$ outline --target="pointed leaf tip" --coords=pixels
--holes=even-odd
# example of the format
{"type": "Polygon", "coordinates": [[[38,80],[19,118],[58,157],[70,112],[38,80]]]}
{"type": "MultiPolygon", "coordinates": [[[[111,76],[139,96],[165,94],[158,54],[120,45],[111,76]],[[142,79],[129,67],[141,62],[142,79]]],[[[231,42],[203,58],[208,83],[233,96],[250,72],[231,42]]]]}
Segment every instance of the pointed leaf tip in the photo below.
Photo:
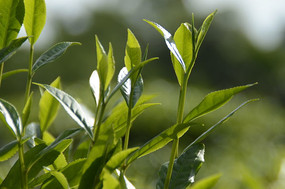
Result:
{"type": "Polygon", "coordinates": [[[160,25],[152,21],[147,20],[143,20],[145,21],[157,30],[164,38],[166,44],[168,48],[173,54],[180,64],[185,74],[186,72],[186,67],[182,57],[179,52],[177,48],[174,40],[173,39],[171,34],[164,28],[160,25]]]}

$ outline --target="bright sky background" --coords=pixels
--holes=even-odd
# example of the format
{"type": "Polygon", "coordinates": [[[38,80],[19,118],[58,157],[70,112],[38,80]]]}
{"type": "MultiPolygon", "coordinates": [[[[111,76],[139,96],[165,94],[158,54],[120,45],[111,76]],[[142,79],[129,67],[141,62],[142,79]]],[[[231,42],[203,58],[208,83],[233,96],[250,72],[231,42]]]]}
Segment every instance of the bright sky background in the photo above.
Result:
{"type": "MultiPolygon", "coordinates": [[[[261,49],[270,50],[278,48],[285,36],[285,0],[182,0],[185,7],[190,13],[194,12],[203,15],[204,17],[214,10],[218,8],[218,13],[229,12],[235,16],[235,23],[246,35],[255,46],[261,49]]],[[[47,8],[47,23],[42,35],[47,37],[39,37],[39,45],[48,43],[54,35],[56,31],[53,27],[54,20],[59,18],[65,21],[65,27],[72,28],[71,31],[75,34],[79,34],[87,28],[90,21],[89,16],[93,11],[105,9],[118,12],[124,14],[128,13],[132,14],[136,14],[135,12],[139,7],[143,0],[62,0],[46,0],[47,8]],[[77,27],[73,27],[76,23],[77,27]]],[[[24,35],[23,30],[21,35],[24,35]]]]}

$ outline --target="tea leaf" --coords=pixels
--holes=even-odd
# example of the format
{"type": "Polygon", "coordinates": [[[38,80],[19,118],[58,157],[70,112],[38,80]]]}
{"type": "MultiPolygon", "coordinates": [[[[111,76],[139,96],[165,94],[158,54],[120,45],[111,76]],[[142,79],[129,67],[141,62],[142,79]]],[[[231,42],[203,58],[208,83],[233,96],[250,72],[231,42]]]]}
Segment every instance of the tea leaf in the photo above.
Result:
{"type": "Polygon", "coordinates": [[[111,81],[114,74],[115,68],[115,63],[113,55],[113,51],[111,43],[109,45],[109,50],[108,55],[106,54],[104,49],[97,36],[95,36],[96,43],[97,61],[97,68],[98,74],[102,83],[101,84],[105,87],[103,87],[105,91],[107,89],[111,81]]]}
{"type": "Polygon", "coordinates": [[[26,103],[22,112],[22,122],[24,127],[26,126],[30,113],[31,109],[33,94],[33,92],[32,92],[29,97],[26,103]]]}
{"type": "MultiPolygon", "coordinates": [[[[56,117],[59,109],[59,102],[47,91],[45,91],[42,95],[39,104],[39,115],[40,124],[42,132],[43,132],[48,129],[51,124],[52,124],[56,117]]],[[[61,89],[60,78],[59,76],[55,81],[52,82],[50,86],[60,89],[61,89]]]]}
{"type": "MultiPolygon", "coordinates": [[[[189,67],[192,67],[192,65],[190,65],[192,61],[193,56],[192,35],[192,34],[188,27],[184,22],[177,30],[175,33],[173,38],[175,42],[177,48],[181,56],[184,61],[187,71],[189,67]]],[[[171,58],[172,62],[178,81],[181,87],[184,77],[185,73],[180,64],[180,63],[175,57],[173,53],[171,53],[171,58]]]]}
{"type": "Polygon", "coordinates": [[[16,140],[14,141],[13,141],[7,144],[0,149],[0,162],[3,161],[5,161],[9,159],[15,155],[18,150],[18,141],[16,140]]]}
{"type": "Polygon", "coordinates": [[[116,169],[122,165],[128,156],[136,150],[139,148],[131,148],[123,151],[121,151],[112,156],[108,162],[107,162],[105,167],[107,168],[110,173],[111,173],[116,169]]]}
{"type": "MultiPolygon", "coordinates": [[[[132,84],[132,80],[130,79],[129,79],[122,85],[121,90],[122,95],[124,98],[128,106],[130,106],[130,96],[132,96],[132,103],[132,107],[130,108],[133,108],[139,99],[142,94],[143,90],[143,81],[141,76],[138,76],[138,78],[135,82],[135,84],[132,84]],[[131,93],[132,89],[133,91],[132,95],[131,94],[131,93]],[[133,90],[132,88],[133,86],[133,90]]],[[[118,79],[119,84],[128,73],[128,71],[126,67],[123,67],[119,73],[118,78],[118,79]]]]}
{"type": "Polygon", "coordinates": [[[111,98],[121,87],[127,80],[128,79],[135,73],[144,66],[152,61],[159,59],[156,56],[155,58],[151,58],[144,61],[139,64],[130,70],[126,76],[120,81],[122,82],[119,82],[111,92],[107,98],[106,101],[107,103],[111,98]]]}
{"type": "MultiPolygon", "coordinates": [[[[61,173],[64,175],[68,182],[70,187],[74,187],[74,186],[78,185],[79,180],[81,176],[81,173],[82,167],[86,159],[78,159],[70,163],[62,169],[60,169],[61,173]]],[[[45,188],[61,188],[61,185],[58,183],[54,177],[50,177],[51,175],[51,173],[49,172],[36,178],[31,182],[29,183],[29,187],[32,188],[43,183],[45,180],[45,188]]]]}
{"type": "Polygon", "coordinates": [[[111,174],[106,171],[104,171],[103,174],[103,189],[110,189],[108,188],[116,189],[120,189],[121,187],[120,188],[120,183],[118,179],[116,178],[111,174]]]}
{"type": "Polygon", "coordinates": [[[19,142],[22,132],[22,123],[19,114],[14,106],[8,102],[2,99],[0,99],[0,118],[5,124],[12,132],[12,133],[17,139],[19,142]]]}
{"type": "Polygon", "coordinates": [[[92,140],[93,138],[93,134],[91,129],[92,125],[92,123],[88,123],[88,118],[87,118],[78,102],[72,97],[66,93],[60,90],[48,85],[44,84],[36,84],[46,89],[53,97],[57,99],[74,121],[76,121],[79,125],[81,127],[85,130],[92,140]]]}
{"type": "Polygon", "coordinates": [[[25,6],[25,12],[24,25],[26,32],[28,36],[32,36],[29,39],[31,45],[34,45],[40,35],[43,28],[45,24],[46,20],[46,8],[45,1],[43,0],[24,0],[25,6]]]}
{"type": "Polygon", "coordinates": [[[26,127],[25,132],[25,136],[30,137],[32,137],[27,141],[27,145],[31,148],[35,147],[36,146],[35,139],[36,138],[42,138],[42,133],[40,127],[41,126],[37,123],[33,123],[35,122],[28,124],[26,127]]]}
{"type": "MultiPolygon", "coordinates": [[[[6,47],[10,49],[11,50],[7,50],[13,53],[10,51],[16,47],[13,48],[11,47],[15,45],[15,41],[11,43],[14,45],[9,44],[10,42],[16,38],[23,22],[25,12],[24,7],[23,0],[1,0],[0,3],[1,10],[0,11],[0,40],[0,49],[6,47]]],[[[1,61],[2,61],[2,53],[0,57],[1,61]]],[[[18,43],[20,41],[17,41],[17,45],[18,43]]]]}
{"type": "MultiPolygon", "coordinates": [[[[56,171],[52,170],[54,171],[50,171],[50,173],[58,182],[59,184],[60,182],[60,188],[67,189],[69,189],[70,188],[67,180],[63,173],[56,171]]],[[[44,183],[41,188],[43,189],[54,188],[54,186],[50,187],[52,186],[47,187],[46,183],[44,183]]]]}
{"type": "Polygon", "coordinates": [[[99,105],[100,93],[101,90],[100,87],[101,86],[100,82],[101,84],[100,79],[98,73],[98,71],[96,70],[94,70],[91,75],[89,80],[89,84],[96,102],[97,106],[99,105]]]}
{"type": "MultiPolygon", "coordinates": [[[[47,166],[53,163],[60,153],[61,152],[69,146],[71,142],[71,140],[65,140],[60,142],[57,146],[47,153],[46,153],[38,159],[37,153],[38,154],[44,149],[47,147],[45,144],[41,144],[36,146],[28,151],[24,154],[25,163],[28,171],[28,175],[29,181],[35,178],[37,174],[41,171],[43,166],[47,166]]],[[[1,182],[0,188],[21,188],[21,183],[19,182],[15,182],[15,180],[20,180],[21,178],[20,168],[20,164],[19,160],[17,160],[2,183],[1,182]]]]}
{"type": "Polygon", "coordinates": [[[13,70],[8,72],[3,73],[2,78],[3,81],[5,79],[16,74],[21,73],[28,72],[28,69],[15,69],[17,70],[13,70]]]}
{"type": "Polygon", "coordinates": [[[171,141],[174,139],[179,138],[185,134],[188,130],[190,127],[190,123],[185,123],[187,124],[176,124],[169,128],[165,130],[155,137],[146,143],[136,151],[132,154],[127,163],[128,165],[135,160],[141,157],[151,153],[160,149],[166,145],[171,141]]]}
{"type": "Polygon", "coordinates": [[[181,65],[184,72],[185,74],[186,70],[186,66],[183,59],[180,54],[178,50],[174,40],[173,41],[172,36],[168,31],[158,24],[154,22],[144,19],[144,21],[151,25],[152,26],[164,37],[166,44],[169,49],[173,54],[180,64],[181,65]]]}
{"type": "Polygon", "coordinates": [[[217,174],[213,175],[198,181],[192,186],[191,187],[187,187],[187,189],[210,189],[214,187],[220,178],[221,176],[221,174],[217,174]]]}
{"type": "MultiPolygon", "coordinates": [[[[194,183],[194,180],[197,173],[202,165],[204,161],[205,146],[202,144],[194,144],[196,145],[192,146],[182,153],[174,162],[173,170],[171,178],[169,185],[169,189],[185,189],[189,184],[194,183]]],[[[168,162],[161,166],[159,173],[159,180],[157,184],[157,189],[163,189],[168,167],[168,162]]]]}
{"type": "Polygon", "coordinates": [[[201,101],[199,105],[198,105],[189,112],[185,118],[183,122],[185,123],[191,121],[192,121],[209,113],[219,108],[225,104],[236,94],[248,88],[257,84],[258,83],[252,83],[254,84],[243,85],[245,86],[240,86],[232,88],[221,90],[210,93],[201,101]]]}
{"type": "Polygon", "coordinates": [[[77,45],[81,45],[81,43],[75,42],[61,42],[56,44],[49,49],[40,56],[33,65],[32,68],[32,73],[35,74],[35,72],[43,66],[56,60],[62,56],[70,46],[77,45]]]}
{"type": "Polygon", "coordinates": [[[8,60],[10,58],[15,54],[17,49],[26,41],[28,37],[24,37],[20,38],[12,40],[10,44],[6,47],[0,50],[0,65],[4,62],[8,60]]]}
{"type": "Polygon", "coordinates": [[[215,11],[208,16],[204,21],[200,29],[199,30],[197,41],[196,47],[197,45],[196,53],[197,53],[206,35],[207,31],[208,31],[210,26],[217,11],[217,10],[215,11]]]}
{"type": "Polygon", "coordinates": [[[222,124],[226,121],[238,110],[242,107],[251,102],[259,100],[257,99],[252,99],[247,101],[246,101],[239,106],[229,114],[222,119],[214,125],[211,127],[206,131],[198,137],[188,146],[190,146],[198,143],[205,139],[208,135],[214,131],[217,127],[218,126],[222,124]]]}
{"type": "Polygon", "coordinates": [[[126,47],[125,51],[125,55],[124,62],[125,60],[125,65],[127,68],[127,70],[130,70],[141,62],[142,58],[141,48],[139,44],[139,43],[134,35],[131,31],[132,30],[128,29],[128,35],[126,47]]]}

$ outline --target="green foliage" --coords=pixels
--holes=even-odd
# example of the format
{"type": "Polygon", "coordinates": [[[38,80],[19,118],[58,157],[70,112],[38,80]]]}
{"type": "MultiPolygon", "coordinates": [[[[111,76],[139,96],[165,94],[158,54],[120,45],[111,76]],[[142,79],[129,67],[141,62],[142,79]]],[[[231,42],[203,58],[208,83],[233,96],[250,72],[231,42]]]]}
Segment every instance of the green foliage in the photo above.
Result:
{"type": "MultiPolygon", "coordinates": [[[[197,144],[188,148],[176,159],[174,163],[172,176],[169,184],[169,188],[176,189],[182,189],[186,188],[189,184],[194,183],[195,179],[195,176],[198,172],[204,161],[205,146],[202,144],[197,144]]],[[[164,188],[165,179],[167,174],[168,164],[169,163],[165,163],[161,168],[159,172],[160,178],[157,184],[157,188],[159,189],[164,188]]]]}
{"type": "Polygon", "coordinates": [[[180,89],[176,123],[164,130],[141,146],[129,148],[129,138],[136,119],[148,108],[158,104],[150,102],[153,96],[147,96],[143,95],[144,84],[142,74],[143,66],[159,58],[148,58],[148,45],[143,56],[141,47],[133,32],[128,29],[124,61],[125,65],[118,74],[117,83],[113,89],[111,85],[115,72],[115,60],[112,46],[109,42],[109,49],[107,54],[97,36],[95,38],[97,61],[97,66],[90,76],[89,83],[96,106],[92,112],[94,116],[86,113],[84,108],[73,97],[62,90],[59,77],[49,85],[36,83],[41,91],[38,116],[39,120],[30,120],[30,115],[33,110],[34,96],[31,87],[34,74],[41,68],[56,60],[63,55],[70,46],[81,44],[77,42],[60,42],[53,46],[41,55],[35,62],[33,61],[34,45],[39,37],[45,24],[46,16],[45,0],[0,0],[0,42],[0,62],[1,66],[0,81],[17,73],[27,72],[26,96],[21,116],[15,106],[3,99],[0,99],[0,119],[17,139],[0,148],[0,161],[5,161],[13,157],[18,150],[18,158],[4,179],[0,179],[0,188],[65,188],[93,189],[102,188],[134,188],[133,184],[127,179],[126,174],[128,167],[136,160],[153,152],[157,151],[173,141],[173,146],[169,161],[160,168],[157,188],[187,188],[204,189],[213,187],[219,178],[217,175],[201,180],[192,186],[195,177],[204,161],[205,145],[200,143],[220,125],[232,116],[239,109],[253,100],[246,101],[199,136],[179,155],[178,150],[180,138],[194,125],[193,121],[221,107],[228,102],[232,97],[255,84],[251,84],[213,92],[209,94],[184,117],[184,110],[187,87],[190,74],[195,63],[201,45],[216,13],[215,11],[207,17],[198,31],[194,26],[194,15],[191,23],[182,23],[175,33],[173,38],[169,32],[157,23],[145,20],[162,35],[170,52],[171,59],[180,89]],[[17,69],[2,74],[4,61],[8,61],[28,38],[30,42],[30,58],[28,64],[28,69],[17,69]],[[55,138],[49,131],[51,124],[58,126],[55,121],[60,104],[68,114],[80,127],[66,129],[55,138]],[[25,15],[24,26],[29,37],[16,38],[23,21],[25,15]],[[118,90],[120,90],[122,99],[108,108],[107,107],[118,90]],[[72,144],[76,137],[76,145],[72,144]]]}
{"type": "Polygon", "coordinates": [[[43,66],[52,62],[56,60],[62,56],[70,46],[77,45],[81,45],[80,43],[76,42],[61,42],[56,44],[49,49],[40,56],[33,65],[32,70],[32,74],[33,74],[39,69],[43,66]]]}
{"type": "Polygon", "coordinates": [[[43,0],[24,0],[25,6],[25,11],[26,9],[25,15],[24,24],[27,35],[32,37],[28,39],[33,46],[39,37],[44,26],[46,21],[46,8],[45,1],[43,0]]]}
{"type": "MultiPolygon", "coordinates": [[[[54,120],[56,117],[59,107],[59,102],[52,97],[46,90],[42,95],[42,96],[39,103],[40,110],[39,111],[39,117],[41,129],[43,132],[48,129],[48,128],[54,120]]],[[[60,78],[58,77],[50,86],[60,89],[61,89],[60,78]]]]}
{"type": "Polygon", "coordinates": [[[21,38],[20,38],[12,40],[10,44],[6,47],[1,49],[0,52],[0,65],[4,62],[8,60],[9,58],[15,54],[17,49],[29,38],[27,37],[23,37],[21,38]]]}
{"type": "Polygon", "coordinates": [[[25,14],[23,0],[1,0],[0,3],[1,10],[0,25],[0,49],[1,49],[8,46],[12,40],[14,40],[17,36],[23,22],[24,16],[25,14]]]}

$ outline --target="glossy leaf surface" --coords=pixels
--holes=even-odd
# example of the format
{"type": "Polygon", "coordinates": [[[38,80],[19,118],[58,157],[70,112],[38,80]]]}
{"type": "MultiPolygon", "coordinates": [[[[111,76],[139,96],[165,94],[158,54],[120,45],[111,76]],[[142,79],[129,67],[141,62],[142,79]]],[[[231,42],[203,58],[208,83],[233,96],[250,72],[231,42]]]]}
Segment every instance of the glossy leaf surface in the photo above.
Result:
{"type": "Polygon", "coordinates": [[[42,138],[42,133],[40,127],[41,126],[37,123],[33,122],[29,124],[25,127],[25,136],[29,137],[31,138],[27,141],[27,145],[31,148],[35,147],[36,146],[35,139],[36,138],[42,138]]]}
{"type": "MultiPolygon", "coordinates": [[[[185,189],[189,184],[194,183],[196,175],[202,165],[204,161],[205,146],[202,144],[197,144],[193,146],[192,146],[185,151],[174,161],[173,170],[171,178],[169,185],[169,189],[185,189]]],[[[163,189],[166,176],[167,175],[168,163],[167,163],[163,165],[162,166],[159,172],[159,180],[157,184],[157,189],[163,189]]]]}
{"type": "Polygon", "coordinates": [[[60,42],[53,46],[41,55],[36,61],[33,65],[32,70],[33,74],[39,69],[43,66],[56,60],[62,56],[70,46],[77,45],[81,45],[80,43],[76,42],[60,42]]]}
{"type": "Polygon", "coordinates": [[[156,29],[164,38],[167,46],[171,52],[179,62],[185,74],[186,70],[186,66],[183,59],[180,54],[178,50],[174,40],[173,39],[171,34],[165,29],[160,25],[154,22],[146,20],[143,21],[145,21],[156,29]]]}
{"type": "MultiPolygon", "coordinates": [[[[40,99],[39,106],[39,116],[40,124],[42,132],[43,132],[48,129],[51,124],[52,124],[56,117],[59,109],[59,102],[47,91],[45,91],[42,95],[40,99]]],[[[49,85],[55,88],[61,89],[60,79],[59,77],[54,81],[49,85]]]]}
{"type": "MultiPolygon", "coordinates": [[[[23,0],[1,0],[0,3],[1,10],[0,11],[0,49],[1,49],[7,46],[10,42],[16,38],[23,22],[24,17],[25,13],[24,7],[23,0]]],[[[3,57],[1,56],[0,55],[1,62],[3,57]]]]}
{"type": "Polygon", "coordinates": [[[138,65],[131,69],[128,73],[115,87],[110,93],[111,94],[107,97],[106,101],[109,101],[111,98],[121,87],[127,80],[128,79],[137,71],[143,67],[147,64],[150,63],[150,62],[158,59],[156,56],[155,58],[151,58],[146,60],[142,62],[138,65]]]}
{"type": "Polygon", "coordinates": [[[93,139],[93,134],[91,128],[93,123],[89,123],[88,120],[87,116],[84,113],[81,107],[77,101],[72,97],[66,93],[60,90],[49,85],[43,84],[37,84],[40,86],[46,89],[53,97],[57,99],[64,108],[71,118],[79,124],[79,126],[83,128],[92,139],[93,139]]]}
{"type": "Polygon", "coordinates": [[[11,41],[11,42],[8,46],[3,48],[3,49],[0,50],[0,65],[4,62],[6,61],[14,55],[16,51],[28,38],[29,37],[23,37],[21,38],[15,39],[11,41]]]}
{"type": "MultiPolygon", "coordinates": [[[[192,34],[188,27],[185,23],[182,23],[175,33],[173,38],[175,42],[177,48],[185,64],[186,68],[187,71],[189,67],[192,67],[192,65],[190,65],[192,61],[193,55],[192,38],[192,34]]],[[[185,74],[185,73],[183,69],[180,64],[180,63],[174,55],[175,54],[171,53],[171,58],[172,62],[178,81],[181,87],[185,74]]]]}
{"type": "Polygon", "coordinates": [[[97,105],[98,107],[100,95],[100,89],[101,91],[100,87],[101,83],[100,85],[100,79],[98,73],[98,71],[96,70],[94,70],[91,75],[89,80],[89,84],[91,89],[97,105]]]}
{"type": "Polygon", "coordinates": [[[206,178],[203,178],[203,179],[196,182],[195,183],[192,187],[187,187],[187,189],[210,189],[214,187],[220,178],[221,176],[221,174],[216,174],[211,176],[210,176],[206,178]]]}
{"type": "Polygon", "coordinates": [[[253,83],[255,84],[250,84],[227,89],[223,90],[216,91],[208,94],[200,103],[200,104],[193,108],[187,115],[184,120],[184,123],[191,121],[209,113],[219,108],[229,101],[234,95],[248,88],[257,84],[258,83],[253,83]]]}
{"type": "Polygon", "coordinates": [[[43,0],[24,0],[25,6],[25,14],[24,25],[26,32],[28,36],[31,36],[31,38],[29,38],[31,45],[34,45],[41,33],[44,26],[46,22],[46,8],[45,1],[43,0]]]}
{"type": "Polygon", "coordinates": [[[18,150],[18,141],[16,140],[14,141],[13,141],[7,144],[1,148],[0,149],[0,162],[3,161],[5,161],[9,159],[15,155],[18,150]]]}
{"type": "Polygon", "coordinates": [[[14,106],[8,102],[2,99],[0,99],[0,112],[2,115],[2,116],[0,115],[0,117],[5,124],[12,132],[15,137],[19,140],[21,136],[22,132],[22,123],[19,114],[14,106]]]}
{"type": "MultiPolygon", "coordinates": [[[[139,99],[142,94],[143,90],[143,80],[141,76],[138,76],[138,79],[137,79],[135,84],[132,84],[132,80],[130,79],[129,79],[123,84],[121,88],[121,92],[128,106],[130,106],[130,99],[132,96],[132,107],[130,108],[133,108],[139,99]],[[133,92],[131,95],[131,91],[133,90],[133,92]]],[[[123,68],[122,68],[118,76],[118,81],[119,83],[125,78],[128,73],[128,71],[126,67],[125,67],[123,68]]]]}

